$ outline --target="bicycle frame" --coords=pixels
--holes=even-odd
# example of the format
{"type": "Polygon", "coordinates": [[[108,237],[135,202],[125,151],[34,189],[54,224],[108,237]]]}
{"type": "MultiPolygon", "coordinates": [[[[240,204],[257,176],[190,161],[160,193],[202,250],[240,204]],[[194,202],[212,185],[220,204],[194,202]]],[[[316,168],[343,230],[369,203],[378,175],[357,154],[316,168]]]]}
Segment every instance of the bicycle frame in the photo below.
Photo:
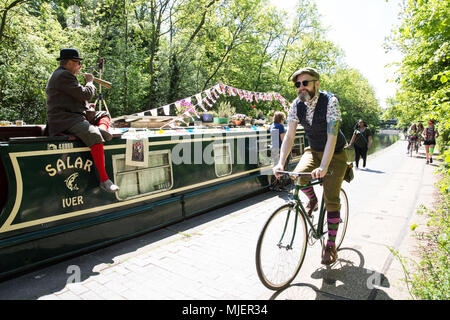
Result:
{"type": "MultiPolygon", "coordinates": [[[[323,225],[325,213],[324,206],[324,197],[322,197],[319,214],[319,219],[317,229],[314,226],[312,220],[306,213],[306,211],[298,195],[300,190],[308,188],[318,184],[322,184],[323,182],[321,178],[316,181],[306,185],[300,186],[297,181],[295,187],[294,196],[295,204],[295,208],[294,231],[291,240],[290,244],[286,246],[286,249],[291,249],[294,241],[297,227],[298,215],[299,210],[307,222],[309,226],[312,231],[312,236],[316,239],[318,239],[324,235],[323,229],[323,225]]],[[[280,239],[279,244],[280,244],[285,234],[289,219],[290,215],[290,211],[289,210],[286,220],[283,232],[280,239]]]]}

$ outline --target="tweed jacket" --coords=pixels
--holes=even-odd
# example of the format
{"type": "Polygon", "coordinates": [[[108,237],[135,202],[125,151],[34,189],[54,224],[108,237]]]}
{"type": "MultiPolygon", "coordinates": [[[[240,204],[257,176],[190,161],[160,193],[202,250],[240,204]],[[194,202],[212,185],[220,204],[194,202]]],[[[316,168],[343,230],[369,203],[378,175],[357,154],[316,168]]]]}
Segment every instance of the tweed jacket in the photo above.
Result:
{"type": "Polygon", "coordinates": [[[86,120],[86,112],[89,108],[89,100],[93,98],[96,92],[96,89],[93,83],[87,83],[84,87],[80,84],[75,76],[69,71],[62,67],[58,67],[49,78],[46,89],[46,100],[47,120],[49,128],[49,136],[61,133],[75,125],[77,123],[86,120]]]}

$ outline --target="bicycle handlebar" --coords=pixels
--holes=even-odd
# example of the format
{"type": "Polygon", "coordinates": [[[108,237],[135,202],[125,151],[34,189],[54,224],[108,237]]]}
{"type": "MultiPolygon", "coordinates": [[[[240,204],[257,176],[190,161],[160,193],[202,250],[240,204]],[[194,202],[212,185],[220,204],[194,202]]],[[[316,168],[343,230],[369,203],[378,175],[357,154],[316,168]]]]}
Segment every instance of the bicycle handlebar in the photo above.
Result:
{"type": "Polygon", "coordinates": [[[297,172],[281,171],[276,171],[277,173],[290,175],[303,176],[311,176],[312,173],[310,172],[297,172]]]}
{"type": "MultiPolygon", "coordinates": [[[[310,172],[297,172],[281,171],[277,171],[277,173],[290,175],[301,176],[311,176],[312,173],[310,172]]],[[[333,173],[331,172],[327,172],[326,175],[330,175],[333,173]]]]}

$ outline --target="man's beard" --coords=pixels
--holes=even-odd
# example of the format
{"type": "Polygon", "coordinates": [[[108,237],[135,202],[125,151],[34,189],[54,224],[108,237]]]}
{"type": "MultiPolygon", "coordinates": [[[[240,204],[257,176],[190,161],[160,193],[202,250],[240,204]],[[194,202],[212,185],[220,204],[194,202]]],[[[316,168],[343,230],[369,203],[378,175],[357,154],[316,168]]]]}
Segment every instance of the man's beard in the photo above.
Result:
{"type": "Polygon", "coordinates": [[[305,93],[299,93],[298,98],[299,96],[300,101],[305,102],[310,100],[311,98],[309,93],[307,92],[303,92],[305,93]]]}
{"type": "Polygon", "coordinates": [[[311,91],[307,89],[303,91],[302,91],[298,94],[298,98],[303,102],[310,101],[313,97],[314,99],[315,93],[315,87],[314,90],[311,91]]]}

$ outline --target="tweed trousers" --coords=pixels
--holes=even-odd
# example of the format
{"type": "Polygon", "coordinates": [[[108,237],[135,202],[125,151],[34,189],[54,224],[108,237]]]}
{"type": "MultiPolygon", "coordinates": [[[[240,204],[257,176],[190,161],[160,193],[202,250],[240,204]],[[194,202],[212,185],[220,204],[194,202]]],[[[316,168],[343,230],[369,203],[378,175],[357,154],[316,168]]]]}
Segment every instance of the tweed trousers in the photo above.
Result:
{"type": "MultiPolygon", "coordinates": [[[[347,153],[345,149],[340,152],[335,152],[329,165],[328,171],[331,175],[326,175],[323,179],[324,196],[326,209],[329,212],[336,211],[340,211],[340,190],[347,166],[347,153]]],[[[319,167],[323,156],[323,152],[314,151],[310,147],[306,147],[299,162],[294,170],[296,172],[310,172],[319,167]]],[[[303,185],[308,184],[310,177],[300,177],[300,184],[303,185]]]]}

